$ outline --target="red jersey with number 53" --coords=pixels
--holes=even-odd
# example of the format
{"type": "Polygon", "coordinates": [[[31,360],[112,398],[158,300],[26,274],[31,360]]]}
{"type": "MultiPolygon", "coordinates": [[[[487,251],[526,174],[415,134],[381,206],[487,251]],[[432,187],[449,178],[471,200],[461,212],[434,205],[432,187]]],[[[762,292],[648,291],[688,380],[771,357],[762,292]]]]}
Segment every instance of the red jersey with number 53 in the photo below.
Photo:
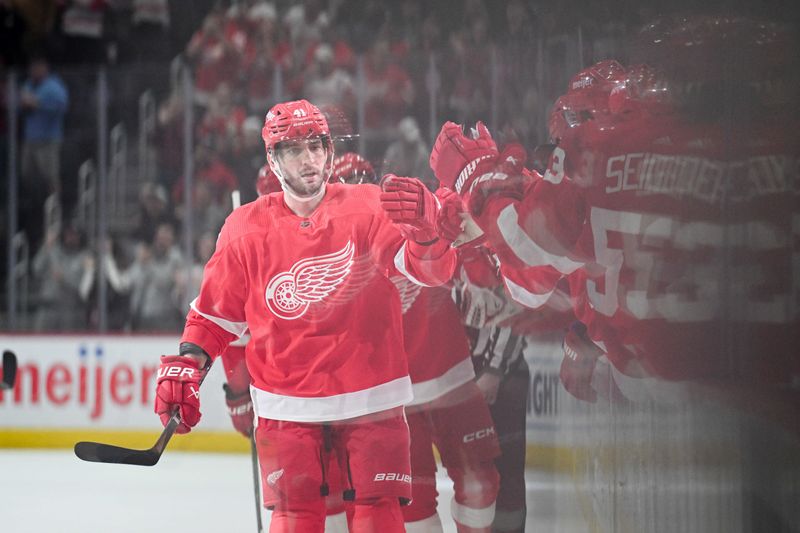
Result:
{"type": "MultiPolygon", "coordinates": [[[[506,270],[518,272],[517,279],[525,281],[524,269],[549,265],[570,278],[577,315],[589,326],[589,333],[627,373],[653,375],[671,379],[718,378],[727,371],[732,347],[721,344],[724,337],[762,338],[749,352],[772,353],[789,344],[790,301],[791,177],[797,168],[792,149],[777,131],[751,125],[732,131],[716,126],[661,116],[618,121],[612,129],[585,126],[580,138],[554,151],[547,173],[518,201],[508,199],[491,202],[481,221],[506,270]]],[[[776,371],[750,357],[746,374],[762,378],[776,371]]]]}
{"type": "Polygon", "coordinates": [[[189,314],[181,341],[197,344],[215,358],[229,342],[249,329],[251,340],[247,346],[247,365],[253,380],[252,391],[256,415],[266,418],[302,422],[317,422],[350,418],[400,406],[411,400],[411,388],[403,346],[400,302],[389,276],[401,274],[417,282],[435,285],[449,280],[455,265],[454,253],[445,247],[427,248],[406,242],[381,209],[377,187],[329,184],[323,201],[311,216],[304,218],[293,213],[284,203],[282,192],[267,195],[234,211],[228,218],[218,239],[216,251],[206,266],[200,293],[189,314]]]}

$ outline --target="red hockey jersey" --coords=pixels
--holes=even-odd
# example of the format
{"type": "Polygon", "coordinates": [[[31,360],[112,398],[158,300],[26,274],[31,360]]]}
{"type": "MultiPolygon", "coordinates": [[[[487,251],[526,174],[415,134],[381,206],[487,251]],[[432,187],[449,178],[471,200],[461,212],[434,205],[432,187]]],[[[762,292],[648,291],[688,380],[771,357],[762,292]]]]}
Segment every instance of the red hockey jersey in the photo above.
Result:
{"type": "MultiPolygon", "coordinates": [[[[569,276],[577,315],[588,324],[590,337],[604,346],[615,365],[624,372],[676,379],[698,378],[717,379],[727,372],[731,346],[722,345],[722,339],[760,331],[755,337],[776,340],[750,352],[772,352],[787,343],[790,276],[786,275],[788,234],[791,230],[790,214],[792,159],[783,155],[792,151],[752,125],[732,132],[718,126],[687,122],[676,117],[647,117],[634,121],[620,121],[613,130],[586,128],[579,144],[555,149],[548,172],[521,200],[503,199],[491,202],[480,221],[504,267],[504,274],[527,290],[542,278],[526,277],[526,269],[550,266],[569,276]]],[[[775,372],[762,366],[752,368],[751,375],[775,372]]]]}
{"type": "Polygon", "coordinates": [[[429,402],[441,396],[475,377],[467,338],[458,309],[451,297],[449,289],[442,287],[426,288],[412,282],[402,276],[392,276],[391,281],[396,285],[400,298],[403,315],[404,346],[408,357],[409,373],[411,379],[414,397],[410,405],[415,405],[429,402]]]}
{"type": "Polygon", "coordinates": [[[399,406],[411,401],[411,388],[403,346],[400,301],[389,276],[401,274],[416,282],[435,285],[449,280],[455,265],[455,254],[445,246],[422,247],[404,240],[394,225],[385,217],[379,203],[380,189],[375,187],[329,184],[323,201],[310,217],[299,217],[284,204],[282,192],[267,195],[234,211],[228,218],[218,239],[216,251],[206,266],[200,292],[188,316],[181,341],[198,344],[213,358],[248,328],[252,338],[247,347],[247,365],[253,380],[252,391],[256,415],[267,418],[303,422],[317,422],[350,418],[399,406]]]}

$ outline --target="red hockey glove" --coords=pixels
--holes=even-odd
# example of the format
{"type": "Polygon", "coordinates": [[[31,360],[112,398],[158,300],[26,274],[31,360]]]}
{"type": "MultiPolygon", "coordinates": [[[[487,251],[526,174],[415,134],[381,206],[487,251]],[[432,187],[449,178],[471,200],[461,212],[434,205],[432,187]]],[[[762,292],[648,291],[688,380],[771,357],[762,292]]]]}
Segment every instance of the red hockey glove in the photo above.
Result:
{"type": "Polygon", "coordinates": [[[424,244],[437,240],[436,225],[436,220],[439,209],[439,201],[425,186],[421,181],[415,178],[399,177],[388,173],[381,181],[382,192],[380,196],[381,205],[391,221],[401,227],[404,234],[418,243],[424,244]]]}
{"type": "Polygon", "coordinates": [[[597,400],[597,395],[591,384],[594,371],[598,359],[603,351],[589,339],[586,333],[586,327],[581,323],[574,323],[567,333],[563,342],[564,355],[560,369],[560,379],[565,389],[577,399],[593,403],[597,400]]]}
{"type": "Polygon", "coordinates": [[[180,433],[188,433],[199,421],[201,417],[200,409],[199,386],[207,371],[197,360],[190,356],[161,356],[161,364],[158,372],[155,405],[155,412],[160,416],[162,424],[166,425],[172,414],[173,408],[179,407],[181,423],[175,432],[180,433]]]}
{"type": "Polygon", "coordinates": [[[240,433],[248,438],[252,436],[254,425],[254,414],[252,400],[249,390],[241,392],[234,392],[226,382],[223,386],[226,398],[226,403],[234,428],[240,433]]]}
{"type": "Polygon", "coordinates": [[[435,223],[437,233],[440,237],[452,242],[456,240],[462,232],[462,228],[463,220],[462,216],[466,211],[460,196],[451,190],[443,187],[434,192],[440,203],[441,207],[437,215],[435,223]]]}
{"type": "Polygon", "coordinates": [[[478,122],[471,136],[466,136],[460,125],[448,121],[443,126],[434,144],[430,158],[430,165],[435,175],[442,185],[451,189],[463,196],[469,193],[473,183],[477,178],[493,169],[499,154],[497,147],[488,130],[482,122],[478,122]]]}

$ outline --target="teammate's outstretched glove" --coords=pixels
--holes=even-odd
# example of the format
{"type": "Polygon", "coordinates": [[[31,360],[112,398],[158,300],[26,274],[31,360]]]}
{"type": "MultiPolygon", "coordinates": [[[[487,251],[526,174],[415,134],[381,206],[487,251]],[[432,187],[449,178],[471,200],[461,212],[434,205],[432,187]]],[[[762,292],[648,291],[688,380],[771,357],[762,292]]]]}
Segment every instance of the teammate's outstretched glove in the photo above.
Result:
{"type": "Polygon", "coordinates": [[[197,360],[190,356],[169,355],[161,357],[161,362],[158,372],[155,405],[155,412],[160,416],[162,424],[166,425],[170,418],[175,407],[179,408],[181,423],[177,429],[176,433],[188,433],[201,419],[200,407],[199,388],[206,371],[197,360]]]}
{"type": "Polygon", "coordinates": [[[226,397],[226,405],[234,427],[241,434],[248,438],[252,435],[254,427],[254,414],[252,400],[249,390],[235,393],[227,383],[223,385],[226,397]]]}
{"type": "Polygon", "coordinates": [[[592,378],[597,361],[603,351],[589,339],[584,324],[577,322],[572,325],[567,333],[563,342],[564,355],[560,369],[560,379],[565,389],[576,398],[583,401],[594,403],[598,396],[592,385],[592,378]]]}
{"type": "Polygon", "coordinates": [[[485,241],[483,230],[476,224],[465,208],[461,197],[450,189],[442,187],[435,192],[441,206],[436,219],[436,231],[440,237],[452,243],[453,247],[477,247],[485,241]]]}
{"type": "Polygon", "coordinates": [[[487,128],[482,122],[478,122],[471,135],[465,135],[461,126],[452,122],[448,121],[442,127],[433,146],[429,162],[432,170],[442,185],[451,189],[463,196],[468,195],[476,179],[492,170],[496,164],[499,154],[498,149],[487,128]]]}
{"type": "Polygon", "coordinates": [[[401,227],[408,237],[419,243],[429,243],[438,239],[436,231],[436,220],[439,209],[439,200],[425,186],[421,181],[415,178],[399,177],[392,174],[386,174],[381,181],[382,192],[380,198],[381,205],[391,221],[401,227]]]}

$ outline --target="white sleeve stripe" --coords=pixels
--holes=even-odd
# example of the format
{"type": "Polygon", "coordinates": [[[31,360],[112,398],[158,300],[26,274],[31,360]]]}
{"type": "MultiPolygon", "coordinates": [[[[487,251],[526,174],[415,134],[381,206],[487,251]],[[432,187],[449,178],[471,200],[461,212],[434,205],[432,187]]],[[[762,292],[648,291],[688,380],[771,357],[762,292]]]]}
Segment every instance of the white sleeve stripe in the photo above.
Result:
{"type": "Polygon", "coordinates": [[[190,303],[190,308],[203,317],[217,325],[223,329],[239,337],[241,337],[247,330],[247,322],[234,322],[218,317],[201,312],[196,306],[197,298],[190,303]]]}
{"type": "Polygon", "coordinates": [[[536,294],[527,290],[506,277],[504,277],[504,281],[509,293],[513,299],[528,308],[537,309],[546,303],[554,291],[555,289],[543,294],[536,294]]]}
{"type": "Polygon", "coordinates": [[[417,279],[411,274],[407,270],[405,259],[405,255],[407,242],[404,242],[400,249],[398,251],[394,258],[394,264],[398,271],[409,280],[414,283],[421,286],[428,287],[432,286],[422,282],[417,279]]]}
{"type": "Polygon", "coordinates": [[[514,205],[510,204],[501,211],[497,221],[498,227],[504,240],[519,259],[530,267],[551,265],[564,274],[569,274],[580,268],[581,264],[564,257],[547,252],[531,239],[521,228],[518,221],[518,215],[514,205]]]}

